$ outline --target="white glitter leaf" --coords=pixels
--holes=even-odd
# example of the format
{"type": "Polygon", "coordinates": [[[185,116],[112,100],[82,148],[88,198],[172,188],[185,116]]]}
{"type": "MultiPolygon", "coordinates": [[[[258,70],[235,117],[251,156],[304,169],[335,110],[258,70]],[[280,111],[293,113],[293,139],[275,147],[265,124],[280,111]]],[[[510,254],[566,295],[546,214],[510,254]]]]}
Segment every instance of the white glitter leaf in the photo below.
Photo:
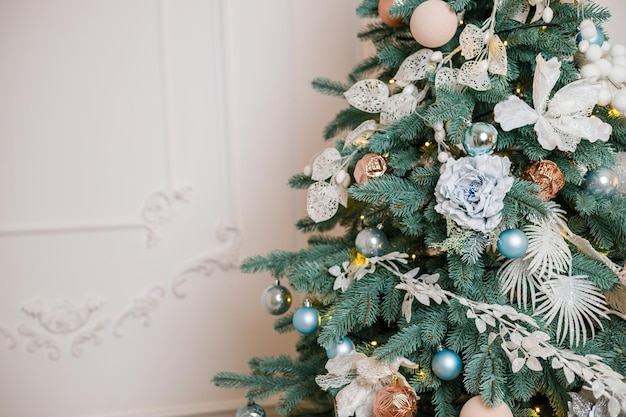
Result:
{"type": "Polygon", "coordinates": [[[372,113],[380,113],[383,105],[389,96],[389,89],[385,83],[376,79],[366,79],[357,82],[346,91],[344,95],[350,104],[354,107],[365,112],[372,113]]]}

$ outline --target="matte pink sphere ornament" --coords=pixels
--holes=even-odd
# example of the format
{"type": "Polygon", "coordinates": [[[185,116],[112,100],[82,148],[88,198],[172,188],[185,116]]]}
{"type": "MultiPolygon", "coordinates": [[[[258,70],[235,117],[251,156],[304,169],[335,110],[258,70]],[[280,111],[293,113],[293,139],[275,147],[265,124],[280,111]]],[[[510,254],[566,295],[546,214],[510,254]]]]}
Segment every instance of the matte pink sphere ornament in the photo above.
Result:
{"type": "Polygon", "coordinates": [[[455,35],[458,25],[457,17],[454,11],[448,3],[442,0],[427,0],[419,5],[413,12],[410,22],[410,30],[412,35],[418,43],[427,48],[436,48],[444,45],[450,41],[455,35]]]}
{"type": "Polygon", "coordinates": [[[497,406],[493,407],[484,404],[482,398],[479,396],[475,396],[466,402],[461,409],[459,417],[513,417],[513,413],[507,405],[503,403],[497,406]]]}
{"type": "Polygon", "coordinates": [[[404,26],[404,22],[402,18],[398,16],[394,16],[389,13],[389,9],[394,6],[397,0],[380,0],[378,6],[378,13],[382,21],[388,26],[396,28],[404,26]]]}

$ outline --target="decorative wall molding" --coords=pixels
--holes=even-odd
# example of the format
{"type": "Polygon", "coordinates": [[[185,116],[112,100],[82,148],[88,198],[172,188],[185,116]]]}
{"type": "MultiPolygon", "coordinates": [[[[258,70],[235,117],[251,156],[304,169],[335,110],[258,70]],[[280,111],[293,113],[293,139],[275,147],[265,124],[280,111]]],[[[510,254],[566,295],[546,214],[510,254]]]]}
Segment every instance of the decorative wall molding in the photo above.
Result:
{"type": "Polygon", "coordinates": [[[42,349],[46,349],[48,352],[48,358],[51,360],[58,360],[61,356],[61,349],[55,340],[32,329],[26,325],[21,325],[18,329],[19,334],[27,339],[26,350],[30,353],[34,353],[42,349]]]}
{"type": "Polygon", "coordinates": [[[148,290],[144,295],[135,298],[131,307],[125,312],[124,312],[116,322],[113,329],[113,333],[117,338],[121,338],[123,335],[123,326],[130,320],[141,320],[144,327],[150,327],[152,323],[151,315],[159,305],[161,299],[165,297],[166,293],[166,289],[160,285],[156,285],[148,290]]]}
{"type": "Polygon", "coordinates": [[[217,237],[220,242],[230,242],[225,251],[216,254],[212,254],[203,258],[196,260],[193,264],[186,268],[172,280],[171,289],[173,295],[179,298],[183,298],[187,295],[183,288],[191,278],[202,277],[210,277],[218,266],[222,271],[226,271],[239,268],[239,254],[241,243],[241,236],[240,232],[235,226],[221,224],[217,230],[217,237]]]}
{"type": "Polygon", "coordinates": [[[44,304],[43,300],[38,299],[22,306],[22,310],[29,316],[36,319],[41,327],[48,331],[49,333],[63,335],[77,332],[90,320],[93,313],[100,309],[103,303],[101,300],[93,297],[87,297],[82,305],[73,304],[67,300],[61,301],[48,306],[44,304]]]}
{"type": "Polygon", "coordinates": [[[146,242],[148,247],[152,247],[157,244],[161,237],[159,231],[161,227],[167,224],[172,220],[175,211],[182,203],[189,203],[190,196],[192,189],[191,187],[185,187],[175,190],[164,190],[153,193],[146,202],[142,210],[141,215],[145,227],[148,232],[147,240],[146,242]]]}
{"type": "Polygon", "coordinates": [[[73,356],[78,358],[78,357],[82,356],[83,350],[83,345],[89,342],[92,342],[92,344],[97,346],[101,344],[103,340],[101,334],[109,325],[110,319],[103,319],[92,326],[82,331],[75,337],[71,343],[70,347],[70,351],[73,356]]]}
{"type": "Polygon", "coordinates": [[[15,349],[17,346],[17,342],[12,332],[3,327],[0,327],[0,335],[4,338],[7,349],[15,349]]]}

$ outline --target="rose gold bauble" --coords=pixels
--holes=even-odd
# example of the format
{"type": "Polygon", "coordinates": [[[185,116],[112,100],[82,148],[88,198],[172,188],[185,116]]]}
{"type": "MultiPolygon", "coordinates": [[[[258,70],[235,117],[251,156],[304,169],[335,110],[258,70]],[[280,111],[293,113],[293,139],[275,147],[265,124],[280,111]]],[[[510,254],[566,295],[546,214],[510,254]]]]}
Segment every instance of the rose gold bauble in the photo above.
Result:
{"type": "Polygon", "coordinates": [[[403,385],[397,384],[390,384],[377,391],[373,403],[373,413],[375,417],[410,417],[414,416],[417,410],[417,403],[418,397],[412,389],[403,385]]]}
{"type": "Polygon", "coordinates": [[[354,176],[355,180],[359,185],[366,182],[371,178],[381,177],[387,171],[387,164],[384,157],[375,153],[371,153],[363,156],[357,163],[354,170],[354,176]]]}
{"type": "Polygon", "coordinates": [[[419,5],[413,12],[410,22],[410,30],[412,35],[418,43],[427,48],[436,48],[444,45],[450,41],[455,35],[458,25],[457,17],[454,11],[448,3],[442,0],[427,0],[419,5]]]}
{"type": "Polygon", "coordinates": [[[514,417],[509,407],[503,403],[495,407],[491,407],[483,403],[481,396],[475,396],[466,402],[461,409],[459,417],[514,417]]]}
{"type": "Polygon", "coordinates": [[[385,24],[391,27],[395,28],[404,26],[405,24],[402,18],[397,16],[394,16],[389,13],[389,9],[394,6],[397,0],[380,0],[378,6],[378,12],[381,19],[385,24]]]}
{"type": "Polygon", "coordinates": [[[554,198],[563,187],[565,183],[564,175],[559,167],[553,162],[549,160],[541,160],[533,163],[522,172],[521,177],[524,180],[532,182],[536,184],[540,187],[540,195],[542,200],[546,201],[554,198]]]}

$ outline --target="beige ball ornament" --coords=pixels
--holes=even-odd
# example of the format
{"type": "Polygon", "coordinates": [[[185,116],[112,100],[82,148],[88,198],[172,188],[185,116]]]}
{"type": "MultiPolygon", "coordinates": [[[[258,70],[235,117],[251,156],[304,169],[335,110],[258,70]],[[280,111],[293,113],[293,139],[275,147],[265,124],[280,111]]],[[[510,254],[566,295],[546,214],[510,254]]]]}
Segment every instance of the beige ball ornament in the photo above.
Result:
{"type": "Polygon", "coordinates": [[[483,403],[481,396],[475,396],[466,402],[461,409],[459,417],[513,417],[513,413],[507,405],[503,403],[495,407],[491,407],[483,403]]]}
{"type": "Polygon", "coordinates": [[[448,3],[442,0],[426,0],[417,7],[413,12],[410,22],[410,30],[412,35],[417,42],[423,46],[429,48],[436,48],[444,45],[450,41],[455,35],[458,25],[457,17],[454,11],[448,3]]]}

